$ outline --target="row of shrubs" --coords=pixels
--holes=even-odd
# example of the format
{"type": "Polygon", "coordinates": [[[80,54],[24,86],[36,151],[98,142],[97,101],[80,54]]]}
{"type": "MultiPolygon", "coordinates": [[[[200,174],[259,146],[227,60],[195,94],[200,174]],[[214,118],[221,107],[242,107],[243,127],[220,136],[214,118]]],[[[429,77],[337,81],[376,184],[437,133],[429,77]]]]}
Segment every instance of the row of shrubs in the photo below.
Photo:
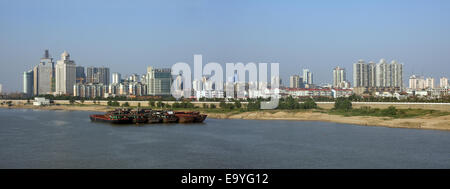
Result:
{"type": "Polygon", "coordinates": [[[353,116],[374,116],[395,117],[407,117],[407,110],[400,110],[394,107],[395,106],[390,106],[386,109],[372,108],[367,106],[361,107],[357,109],[353,109],[351,100],[347,98],[337,98],[333,108],[332,111],[340,113],[343,113],[344,115],[353,116]]]}

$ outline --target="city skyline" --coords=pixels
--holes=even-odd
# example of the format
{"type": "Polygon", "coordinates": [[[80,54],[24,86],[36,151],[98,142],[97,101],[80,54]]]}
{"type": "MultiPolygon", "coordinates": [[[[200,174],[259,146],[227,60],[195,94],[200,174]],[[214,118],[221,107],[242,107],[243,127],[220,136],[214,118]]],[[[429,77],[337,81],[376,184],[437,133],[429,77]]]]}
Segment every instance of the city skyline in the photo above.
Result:
{"type": "Polygon", "coordinates": [[[22,92],[23,73],[35,66],[43,50],[48,48],[54,56],[68,49],[80,66],[109,67],[111,72],[119,72],[123,75],[128,75],[144,69],[149,65],[157,67],[169,67],[177,62],[193,63],[192,54],[203,54],[206,62],[269,62],[279,62],[281,78],[285,86],[289,86],[289,75],[300,74],[303,69],[308,68],[314,75],[314,84],[333,83],[331,69],[337,65],[346,69],[351,83],[352,64],[360,59],[377,62],[378,59],[395,60],[405,64],[403,83],[407,85],[410,74],[425,75],[437,78],[450,76],[445,71],[450,69],[450,58],[447,52],[450,47],[450,26],[450,14],[447,10],[450,6],[449,1],[419,1],[335,2],[331,1],[319,2],[288,2],[275,4],[271,2],[250,2],[232,1],[228,3],[203,1],[189,2],[178,1],[124,2],[79,1],[73,2],[45,1],[1,1],[0,25],[3,29],[0,36],[0,58],[2,59],[0,77],[4,92],[22,92]],[[119,10],[131,13],[126,15],[114,13],[119,10]],[[381,10],[384,14],[368,14],[381,10]]]}
{"type": "MultiPolygon", "coordinates": [[[[134,73],[122,80],[120,73],[115,72],[111,75],[108,67],[96,67],[90,66],[86,68],[87,75],[83,66],[76,66],[75,61],[70,59],[69,53],[65,50],[61,55],[61,59],[54,64],[53,59],[50,55],[49,50],[45,50],[43,58],[41,58],[40,64],[34,67],[33,70],[23,72],[23,93],[27,96],[47,94],[83,96],[90,97],[108,93],[110,95],[134,95],[138,96],[147,95],[169,95],[171,83],[174,82],[181,86],[180,74],[175,78],[171,73],[171,68],[159,68],[155,69],[151,66],[147,67],[147,73],[140,76],[134,73]],[[152,81],[154,77],[158,77],[158,81],[152,81]],[[112,77],[112,85],[109,84],[112,77]],[[50,88],[50,92],[46,91],[50,88]]],[[[365,91],[371,91],[377,87],[376,91],[382,91],[389,90],[402,91],[405,89],[403,81],[403,64],[399,63],[393,59],[389,65],[385,59],[380,59],[379,64],[372,61],[367,63],[363,60],[359,60],[353,64],[353,78],[355,85],[353,88],[356,93],[360,94],[365,91]]],[[[352,87],[347,80],[345,68],[338,66],[333,69],[333,84],[328,84],[321,87],[313,83],[313,73],[308,69],[303,69],[302,77],[296,74],[289,77],[289,87],[294,89],[303,88],[309,89],[320,88],[348,89],[352,87]]],[[[409,76],[409,88],[414,90],[435,89],[435,81],[433,77],[429,77],[425,80],[423,76],[417,80],[411,80],[415,75],[409,76]]],[[[447,88],[449,84],[443,84],[441,77],[439,87],[442,88],[447,88]]],[[[238,80],[235,72],[235,76],[234,83],[238,80]]]]}

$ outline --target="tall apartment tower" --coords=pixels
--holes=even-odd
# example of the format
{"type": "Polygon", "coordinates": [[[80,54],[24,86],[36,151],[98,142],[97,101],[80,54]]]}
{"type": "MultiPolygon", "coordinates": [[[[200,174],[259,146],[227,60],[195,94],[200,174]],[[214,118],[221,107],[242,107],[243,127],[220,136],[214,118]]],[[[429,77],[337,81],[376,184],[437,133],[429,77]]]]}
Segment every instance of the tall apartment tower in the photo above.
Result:
{"type": "Polygon", "coordinates": [[[170,91],[173,80],[172,82],[171,68],[156,69],[149,66],[147,69],[147,94],[149,95],[158,96],[162,96],[171,95],[170,91]]]}
{"type": "Polygon", "coordinates": [[[343,82],[346,82],[346,73],[345,69],[338,66],[337,67],[333,69],[333,87],[336,88],[340,88],[343,82]]]}
{"type": "Polygon", "coordinates": [[[85,68],[82,66],[76,66],[76,83],[85,83],[86,79],[85,68]]]}
{"type": "Polygon", "coordinates": [[[376,63],[372,61],[370,61],[367,66],[368,78],[368,87],[376,87],[376,73],[377,75],[376,68],[376,63]]]}
{"type": "Polygon", "coordinates": [[[399,64],[394,59],[389,65],[385,59],[381,59],[377,65],[373,62],[366,64],[363,60],[359,60],[358,63],[353,64],[353,78],[355,87],[398,87],[403,89],[403,64],[399,64]]]}
{"type": "Polygon", "coordinates": [[[376,75],[377,75],[376,79],[377,87],[398,87],[403,88],[403,65],[398,63],[394,60],[389,64],[387,64],[385,60],[383,59],[382,58],[376,68],[376,75]]]}
{"type": "Polygon", "coordinates": [[[377,75],[376,80],[377,87],[390,87],[391,77],[391,69],[390,65],[386,63],[385,59],[381,59],[379,63],[378,65],[377,63],[376,71],[377,75]]]}
{"type": "Polygon", "coordinates": [[[429,77],[425,79],[425,88],[428,89],[434,89],[435,87],[435,82],[434,78],[430,77],[429,77]]]}
{"type": "Polygon", "coordinates": [[[105,85],[109,85],[110,83],[110,77],[109,68],[105,67],[87,67],[86,72],[86,82],[89,83],[101,83],[105,85]]]}
{"type": "Polygon", "coordinates": [[[308,69],[303,69],[303,83],[306,84],[311,84],[309,85],[313,84],[313,76],[312,72],[308,69]]]}
{"type": "Polygon", "coordinates": [[[411,77],[410,75],[409,82],[409,88],[415,90],[421,90],[425,89],[426,83],[426,82],[423,76],[419,76],[413,75],[411,77]]]}
{"type": "Polygon", "coordinates": [[[293,75],[291,76],[290,77],[290,88],[302,88],[303,84],[303,79],[298,75],[293,75]]]}
{"type": "Polygon", "coordinates": [[[359,60],[357,63],[353,64],[353,82],[354,82],[353,86],[356,87],[368,87],[368,67],[366,63],[362,60],[359,60]]]}
{"type": "Polygon", "coordinates": [[[48,50],[45,50],[44,56],[40,61],[39,65],[35,66],[33,70],[33,91],[34,95],[47,94],[51,94],[55,89],[55,69],[54,65],[53,58],[50,57],[49,52],[48,50]]]}
{"type": "Polygon", "coordinates": [[[116,72],[114,73],[112,73],[112,84],[119,84],[121,81],[121,74],[116,72]]]}
{"type": "Polygon", "coordinates": [[[449,86],[448,78],[444,77],[441,77],[440,79],[440,83],[439,87],[442,88],[448,88],[449,86]]]}
{"type": "Polygon", "coordinates": [[[34,96],[33,95],[33,87],[34,83],[33,78],[34,74],[33,70],[31,70],[23,73],[23,93],[28,97],[34,96]]]}
{"type": "Polygon", "coordinates": [[[57,61],[56,68],[56,75],[55,73],[56,79],[56,94],[61,94],[59,95],[68,94],[73,94],[74,85],[76,84],[76,66],[74,61],[70,60],[70,56],[68,52],[64,51],[61,55],[61,59],[57,61]]]}
{"type": "Polygon", "coordinates": [[[403,88],[403,65],[398,63],[396,60],[393,60],[391,63],[391,86],[394,87],[400,87],[402,90],[403,88]]]}

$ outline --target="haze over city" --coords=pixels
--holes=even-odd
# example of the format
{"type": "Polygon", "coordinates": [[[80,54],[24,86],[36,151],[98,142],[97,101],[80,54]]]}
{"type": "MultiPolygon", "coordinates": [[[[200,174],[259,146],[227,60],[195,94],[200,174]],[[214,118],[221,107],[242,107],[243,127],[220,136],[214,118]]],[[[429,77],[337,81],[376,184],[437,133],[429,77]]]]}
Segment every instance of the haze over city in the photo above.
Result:
{"type": "Polygon", "coordinates": [[[450,47],[450,12],[450,2],[446,1],[311,1],[307,2],[287,1],[282,2],[268,1],[228,1],[224,2],[196,1],[94,1],[9,1],[1,0],[0,5],[0,56],[1,60],[0,79],[4,92],[22,91],[22,72],[32,69],[38,63],[45,49],[49,49],[52,57],[59,60],[62,51],[67,50],[77,65],[84,66],[108,66],[112,72],[120,72],[124,75],[134,73],[143,74],[147,66],[162,67],[169,67],[177,62],[193,63],[193,54],[202,54],[204,64],[211,61],[220,63],[237,62],[280,62],[280,76],[285,85],[289,85],[289,75],[300,74],[303,68],[307,68],[314,72],[314,83],[332,83],[332,69],[336,66],[344,67],[348,71],[347,79],[352,82],[352,65],[360,59],[377,62],[382,58],[390,61],[394,59],[404,64],[404,82],[406,86],[409,75],[415,74],[436,77],[447,76],[450,69],[450,56],[447,51],[450,47]]]}

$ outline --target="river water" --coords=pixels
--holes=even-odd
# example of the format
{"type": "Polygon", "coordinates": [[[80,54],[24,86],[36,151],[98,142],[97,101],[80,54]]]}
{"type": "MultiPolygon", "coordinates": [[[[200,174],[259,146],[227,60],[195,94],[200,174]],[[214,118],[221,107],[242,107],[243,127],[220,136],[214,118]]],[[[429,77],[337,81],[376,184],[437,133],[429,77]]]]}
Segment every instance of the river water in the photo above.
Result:
{"type": "Polygon", "coordinates": [[[323,122],[286,121],[231,120],[207,119],[204,124],[174,124],[170,125],[158,124],[139,126],[132,125],[122,126],[91,122],[88,117],[92,112],[32,110],[18,109],[0,109],[0,168],[252,168],[412,168],[450,168],[450,132],[444,131],[360,126],[323,122]]]}

